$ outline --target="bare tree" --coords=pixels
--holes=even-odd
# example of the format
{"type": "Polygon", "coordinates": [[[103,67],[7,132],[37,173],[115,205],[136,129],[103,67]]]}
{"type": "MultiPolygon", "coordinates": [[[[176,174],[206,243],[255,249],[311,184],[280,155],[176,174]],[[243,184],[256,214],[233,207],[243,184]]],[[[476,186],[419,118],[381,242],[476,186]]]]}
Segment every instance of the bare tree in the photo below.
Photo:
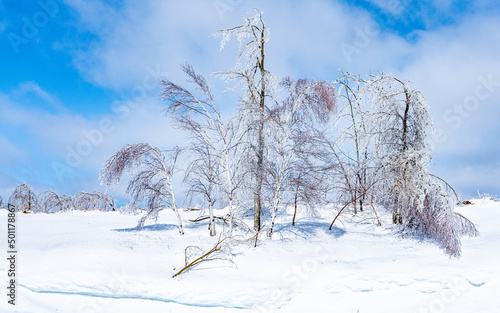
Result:
{"type": "Polygon", "coordinates": [[[325,148],[322,144],[321,136],[323,135],[323,131],[317,131],[304,136],[300,136],[301,140],[296,141],[296,146],[298,158],[290,179],[290,197],[286,203],[287,206],[293,206],[293,210],[292,226],[295,226],[299,206],[304,209],[308,210],[309,214],[315,215],[315,206],[328,204],[328,193],[331,189],[331,161],[325,162],[325,148]]]}
{"type": "Polygon", "coordinates": [[[110,158],[107,161],[101,173],[101,181],[108,185],[117,185],[120,181],[124,172],[127,171],[131,178],[127,188],[127,193],[132,196],[133,200],[137,203],[144,201],[147,209],[147,214],[142,217],[137,226],[141,229],[147,218],[157,218],[160,211],[167,208],[171,208],[177,216],[179,229],[180,234],[184,234],[183,223],[176,201],[173,186],[173,175],[177,172],[176,163],[181,150],[177,148],[167,153],[163,153],[158,149],[144,143],[127,145],[110,158]]]}
{"type": "Polygon", "coordinates": [[[227,199],[229,206],[229,228],[232,233],[234,203],[237,190],[241,183],[240,175],[243,162],[240,147],[242,135],[239,127],[241,122],[236,118],[232,119],[227,122],[223,120],[204,77],[195,73],[194,69],[188,64],[181,67],[188,77],[188,81],[196,87],[197,93],[192,93],[186,89],[168,80],[163,80],[162,100],[167,102],[166,112],[174,118],[181,129],[188,131],[194,146],[199,147],[198,151],[206,155],[208,154],[216,158],[216,163],[221,167],[219,180],[223,193],[227,199]]]}
{"type": "Polygon", "coordinates": [[[38,199],[31,186],[30,186],[25,183],[17,186],[9,198],[9,203],[15,205],[17,211],[30,212],[34,213],[39,211],[38,199]]]}
{"type": "Polygon", "coordinates": [[[240,53],[233,69],[218,74],[223,78],[229,81],[237,81],[239,86],[243,91],[242,103],[252,108],[244,114],[252,114],[247,116],[252,121],[252,132],[247,133],[251,136],[252,146],[255,154],[254,177],[255,181],[254,200],[254,230],[259,231],[261,227],[261,205],[262,175],[264,163],[265,145],[264,129],[266,120],[265,115],[266,100],[273,97],[274,92],[277,90],[277,82],[272,73],[268,71],[265,65],[265,45],[269,40],[269,31],[264,22],[262,17],[263,13],[257,10],[256,14],[252,17],[244,18],[243,24],[235,27],[217,32],[214,36],[218,36],[222,37],[221,46],[221,50],[232,37],[236,37],[239,44],[240,53]]]}

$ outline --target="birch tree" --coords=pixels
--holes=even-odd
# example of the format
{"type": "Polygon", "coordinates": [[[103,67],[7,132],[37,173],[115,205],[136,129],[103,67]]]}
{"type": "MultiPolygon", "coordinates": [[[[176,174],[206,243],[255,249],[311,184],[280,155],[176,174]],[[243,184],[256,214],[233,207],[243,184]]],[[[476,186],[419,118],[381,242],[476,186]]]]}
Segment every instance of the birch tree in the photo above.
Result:
{"type": "Polygon", "coordinates": [[[239,44],[239,54],[234,66],[231,70],[219,73],[219,76],[231,82],[237,82],[237,88],[240,87],[243,92],[241,100],[245,108],[251,108],[243,113],[248,115],[252,131],[248,133],[251,137],[250,142],[254,152],[255,160],[252,164],[253,168],[253,177],[255,182],[254,195],[254,230],[259,231],[261,227],[261,215],[262,203],[261,199],[263,172],[265,149],[266,144],[264,135],[266,122],[265,113],[266,102],[272,97],[277,89],[277,82],[272,73],[267,70],[265,61],[266,53],[266,44],[269,40],[269,30],[264,23],[262,12],[257,10],[256,14],[252,17],[244,18],[243,24],[232,28],[219,31],[213,35],[222,37],[221,46],[221,50],[225,47],[226,43],[234,36],[239,44]]]}
{"type": "Polygon", "coordinates": [[[344,147],[343,151],[337,150],[336,157],[343,159],[339,168],[342,171],[341,176],[345,183],[345,189],[350,197],[345,201],[353,203],[354,214],[357,214],[359,203],[359,210],[363,211],[363,207],[366,197],[363,190],[368,184],[368,168],[370,167],[368,145],[370,136],[370,132],[367,128],[366,121],[369,116],[370,112],[365,104],[364,89],[362,86],[362,79],[349,73],[341,72],[341,78],[336,82],[341,88],[340,97],[344,105],[339,115],[339,119],[343,118],[347,120],[346,126],[341,132],[340,144],[344,147]],[[351,154],[351,147],[353,147],[351,154]]]}
{"type": "Polygon", "coordinates": [[[105,165],[100,176],[101,182],[107,185],[114,186],[118,185],[124,173],[128,172],[130,179],[126,192],[131,195],[135,203],[140,203],[144,201],[147,212],[140,220],[138,224],[138,228],[142,228],[146,220],[151,218],[156,220],[160,211],[166,209],[172,209],[176,215],[180,234],[184,234],[183,221],[177,204],[173,186],[173,177],[177,171],[176,163],[181,150],[177,148],[167,152],[163,152],[159,149],[144,143],[127,145],[106,161],[105,165]]]}
{"type": "Polygon", "coordinates": [[[202,147],[198,152],[215,157],[221,168],[220,175],[220,185],[229,205],[229,231],[232,232],[234,212],[234,204],[236,192],[241,184],[242,160],[243,153],[239,152],[242,137],[239,120],[235,118],[228,121],[224,121],[204,77],[197,74],[190,65],[183,65],[182,68],[188,78],[188,82],[195,86],[196,92],[192,93],[187,89],[166,79],[162,80],[162,98],[166,103],[165,111],[173,117],[180,128],[186,130],[190,136],[192,146],[202,147]]]}
{"type": "MultiPolygon", "coordinates": [[[[415,189],[422,190],[421,184],[425,179],[431,156],[431,149],[426,140],[429,132],[432,131],[432,122],[427,111],[428,104],[421,93],[410,88],[409,83],[399,80],[391,75],[383,74],[379,76],[371,75],[365,83],[366,92],[372,103],[372,112],[373,142],[372,151],[379,163],[380,173],[388,178],[385,193],[385,203],[393,209],[393,223],[403,224],[403,218],[412,207],[410,202],[414,200],[415,189]]],[[[419,201],[424,201],[420,196],[419,201]]]]}
{"type": "Polygon", "coordinates": [[[216,236],[215,219],[213,210],[218,196],[217,192],[220,187],[221,169],[219,161],[212,153],[211,148],[206,145],[198,145],[191,148],[195,156],[194,160],[192,160],[187,169],[184,181],[189,187],[187,195],[191,198],[200,194],[208,205],[209,219],[209,226],[210,236],[216,236]]]}

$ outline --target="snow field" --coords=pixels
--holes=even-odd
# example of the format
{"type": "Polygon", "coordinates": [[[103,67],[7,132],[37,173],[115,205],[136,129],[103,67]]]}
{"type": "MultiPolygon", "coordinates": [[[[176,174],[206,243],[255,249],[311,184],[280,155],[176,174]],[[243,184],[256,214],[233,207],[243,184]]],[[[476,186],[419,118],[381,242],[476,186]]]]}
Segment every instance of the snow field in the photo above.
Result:
{"type": "MultiPolygon", "coordinates": [[[[457,210],[477,224],[481,236],[474,238],[463,238],[463,255],[461,259],[450,259],[434,242],[412,238],[401,238],[390,223],[390,217],[381,212],[383,227],[377,227],[367,212],[356,218],[344,213],[331,231],[327,230],[335,212],[324,209],[318,218],[300,217],[295,227],[291,227],[289,215],[277,224],[272,240],[267,240],[263,233],[256,249],[248,242],[231,246],[232,261],[214,261],[203,263],[176,278],[171,277],[184,265],[184,249],[191,244],[206,251],[214,245],[218,237],[208,237],[207,223],[186,223],[185,236],[179,236],[173,212],[163,210],[156,226],[150,220],[142,232],[134,228],[140,215],[125,215],[115,212],[75,212],[52,214],[18,214],[17,230],[19,242],[18,277],[18,306],[8,306],[6,296],[0,305],[0,312],[258,312],[358,312],[362,313],[393,312],[500,312],[500,249],[500,231],[496,225],[500,217],[500,203],[485,199],[473,200],[474,204],[457,210]]],[[[6,233],[6,210],[0,212],[2,234],[6,233]]],[[[0,272],[6,284],[6,259],[0,263],[0,272]]],[[[198,212],[183,212],[185,221],[196,216],[198,212]]]]}

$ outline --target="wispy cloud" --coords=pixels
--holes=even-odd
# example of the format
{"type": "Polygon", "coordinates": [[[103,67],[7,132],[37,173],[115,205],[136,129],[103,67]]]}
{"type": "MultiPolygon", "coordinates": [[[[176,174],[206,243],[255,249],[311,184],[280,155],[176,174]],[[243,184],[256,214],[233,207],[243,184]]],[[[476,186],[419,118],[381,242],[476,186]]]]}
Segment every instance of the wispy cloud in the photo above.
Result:
{"type": "Polygon", "coordinates": [[[18,95],[23,95],[31,93],[35,95],[42,100],[49,104],[55,109],[59,111],[63,111],[66,110],[60,101],[54,96],[45,90],[42,89],[36,82],[32,81],[27,81],[29,82],[22,83],[17,90],[13,92],[18,95]]]}

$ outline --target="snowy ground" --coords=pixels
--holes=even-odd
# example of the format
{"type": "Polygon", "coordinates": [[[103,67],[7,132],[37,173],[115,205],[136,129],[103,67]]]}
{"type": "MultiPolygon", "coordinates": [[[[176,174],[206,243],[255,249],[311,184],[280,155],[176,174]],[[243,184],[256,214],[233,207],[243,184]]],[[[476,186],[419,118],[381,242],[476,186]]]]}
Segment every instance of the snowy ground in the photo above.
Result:
{"type": "MultiPolygon", "coordinates": [[[[356,224],[348,214],[336,222],[337,228],[327,231],[333,216],[333,211],[320,212],[322,219],[300,218],[296,227],[289,226],[289,218],[278,226],[272,241],[262,240],[257,248],[243,243],[233,248],[233,263],[218,261],[206,263],[176,278],[171,277],[184,264],[184,247],[194,244],[206,250],[212,247],[217,238],[210,238],[205,224],[198,226],[187,223],[185,236],[178,235],[174,216],[168,212],[162,213],[156,227],[149,226],[141,232],[134,229],[139,217],[116,213],[78,212],[55,214],[18,214],[19,260],[18,304],[15,309],[7,304],[6,295],[0,304],[0,312],[222,312],[327,312],[375,313],[380,312],[500,312],[500,226],[500,203],[487,200],[474,200],[474,205],[458,208],[460,212],[476,223],[481,234],[478,238],[463,238],[463,257],[457,260],[448,258],[438,246],[431,242],[398,237],[384,214],[382,227],[376,227],[371,219],[356,224]]],[[[0,213],[2,238],[6,232],[6,213],[3,209],[0,213]]],[[[2,257],[0,273],[5,282],[7,262],[2,257]]]]}

